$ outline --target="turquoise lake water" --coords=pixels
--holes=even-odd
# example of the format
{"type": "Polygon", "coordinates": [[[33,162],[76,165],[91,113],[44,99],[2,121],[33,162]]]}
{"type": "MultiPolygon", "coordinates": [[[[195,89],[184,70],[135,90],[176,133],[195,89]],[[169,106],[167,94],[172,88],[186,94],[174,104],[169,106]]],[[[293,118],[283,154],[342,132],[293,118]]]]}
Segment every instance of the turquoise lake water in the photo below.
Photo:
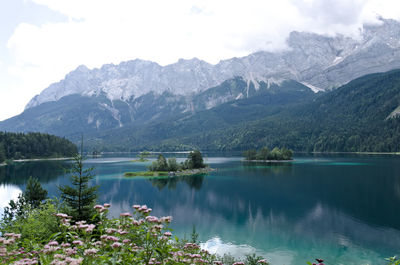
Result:
{"type": "MultiPolygon", "coordinates": [[[[116,215],[123,211],[130,211],[133,204],[146,204],[153,209],[153,214],[157,216],[171,215],[174,219],[172,225],[173,233],[181,237],[189,237],[194,225],[199,235],[203,247],[221,254],[228,252],[238,256],[253,252],[266,257],[272,264],[283,265],[303,265],[317,257],[326,260],[326,264],[344,264],[348,265],[375,264],[385,264],[384,258],[400,253],[400,157],[387,155],[310,155],[296,156],[294,162],[277,164],[253,163],[243,162],[240,157],[206,154],[205,161],[213,168],[218,170],[205,176],[182,177],[161,179],[125,178],[123,172],[145,170],[148,163],[132,163],[133,156],[106,157],[86,160],[86,165],[95,167],[96,178],[92,181],[99,186],[99,201],[111,203],[111,214],[116,215]]],[[[11,198],[15,198],[25,187],[24,184],[29,176],[38,177],[51,196],[58,196],[57,185],[68,184],[68,178],[63,175],[63,167],[67,167],[69,162],[52,161],[54,162],[28,162],[0,168],[0,208],[5,206],[11,198]]],[[[168,154],[172,156],[182,157],[177,161],[182,161],[187,154],[168,154]]]]}

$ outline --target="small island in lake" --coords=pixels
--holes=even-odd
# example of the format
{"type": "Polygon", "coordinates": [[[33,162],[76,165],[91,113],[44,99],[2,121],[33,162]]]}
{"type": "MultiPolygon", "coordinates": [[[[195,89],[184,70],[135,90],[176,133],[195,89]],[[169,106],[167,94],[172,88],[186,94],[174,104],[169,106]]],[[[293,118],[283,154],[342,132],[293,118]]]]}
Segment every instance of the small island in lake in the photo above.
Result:
{"type": "Polygon", "coordinates": [[[176,158],[168,158],[168,160],[161,154],[159,154],[157,161],[155,161],[149,166],[148,171],[130,172],[126,172],[123,176],[130,177],[134,177],[138,176],[147,177],[172,176],[183,176],[205,174],[214,170],[208,167],[203,161],[200,151],[196,150],[189,153],[188,158],[184,162],[180,163],[177,162],[176,158]]]}
{"type": "Polygon", "coordinates": [[[289,161],[293,160],[292,155],[293,157],[293,151],[284,147],[280,149],[280,148],[275,147],[270,151],[267,147],[263,147],[263,148],[259,150],[251,149],[243,152],[243,156],[244,156],[246,161],[267,162],[280,162],[289,161]]]}

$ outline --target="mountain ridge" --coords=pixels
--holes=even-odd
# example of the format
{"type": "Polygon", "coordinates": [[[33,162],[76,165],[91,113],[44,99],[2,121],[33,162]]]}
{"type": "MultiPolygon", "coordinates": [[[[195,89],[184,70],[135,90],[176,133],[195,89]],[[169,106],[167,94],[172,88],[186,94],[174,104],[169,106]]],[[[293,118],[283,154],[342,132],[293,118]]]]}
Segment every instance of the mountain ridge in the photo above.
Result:
{"type": "Polygon", "coordinates": [[[266,146],[271,148],[275,146],[287,147],[297,151],[334,152],[398,152],[400,144],[400,120],[398,115],[390,116],[400,108],[400,69],[387,72],[371,74],[356,79],[333,91],[302,100],[274,106],[269,105],[259,96],[223,104],[217,107],[190,115],[179,119],[167,120],[137,128],[122,128],[110,131],[89,140],[90,147],[102,146],[108,151],[122,143],[125,151],[149,150],[168,151],[200,149],[206,151],[239,151],[266,146]],[[259,100],[264,106],[257,105],[257,102],[247,102],[259,100]]]}
{"type": "Polygon", "coordinates": [[[48,101],[55,101],[64,96],[76,93],[88,96],[95,96],[103,93],[111,100],[118,100],[127,101],[144,95],[151,92],[161,94],[166,91],[176,95],[189,96],[206,90],[234,77],[241,77],[249,83],[254,83],[256,90],[259,82],[290,79],[300,82],[314,90],[325,90],[340,86],[356,78],[369,73],[386,71],[400,67],[400,23],[393,20],[381,19],[382,25],[364,25],[359,40],[341,35],[330,37],[307,32],[291,32],[287,40],[289,49],[275,53],[263,51],[256,52],[244,57],[227,59],[213,65],[199,59],[195,58],[189,60],[181,59],[175,63],[163,66],[155,62],[137,59],[117,64],[106,64],[99,68],[89,69],[82,65],[67,75],[65,79],[51,85],[40,94],[36,96],[26,105],[26,109],[48,101]],[[360,69],[355,73],[354,68],[360,69]],[[367,60],[370,58],[378,60],[367,60]]]}

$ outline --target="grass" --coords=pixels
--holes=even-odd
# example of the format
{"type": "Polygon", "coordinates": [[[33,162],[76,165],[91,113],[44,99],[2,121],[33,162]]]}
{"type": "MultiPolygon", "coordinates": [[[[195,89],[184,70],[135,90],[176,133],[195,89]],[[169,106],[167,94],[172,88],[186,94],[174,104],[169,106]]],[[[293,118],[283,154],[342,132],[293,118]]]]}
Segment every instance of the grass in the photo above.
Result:
{"type": "Polygon", "coordinates": [[[137,172],[128,172],[124,173],[124,176],[127,177],[135,177],[139,176],[144,177],[151,177],[164,176],[168,176],[169,173],[165,171],[139,171],[137,172]]]}

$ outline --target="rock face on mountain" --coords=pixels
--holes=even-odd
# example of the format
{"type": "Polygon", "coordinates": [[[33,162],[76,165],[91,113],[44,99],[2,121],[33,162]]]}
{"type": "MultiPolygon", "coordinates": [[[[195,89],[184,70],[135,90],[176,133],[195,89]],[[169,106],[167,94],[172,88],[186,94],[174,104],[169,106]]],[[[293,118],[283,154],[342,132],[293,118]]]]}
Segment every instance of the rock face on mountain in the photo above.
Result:
{"type": "Polygon", "coordinates": [[[245,57],[228,59],[213,65],[196,58],[189,60],[180,60],[172,65],[162,66],[154,62],[138,60],[123,62],[118,65],[108,64],[98,69],[91,70],[84,66],[80,66],[66,76],[64,80],[51,85],[30,101],[22,114],[0,123],[0,129],[14,131],[27,131],[38,130],[65,136],[61,132],[75,133],[64,128],[67,124],[73,128],[79,124],[81,130],[104,130],[121,127],[134,123],[138,125],[151,121],[163,119],[177,115],[209,109],[229,101],[250,97],[274,87],[285,87],[289,84],[316,92],[333,89],[363,75],[400,68],[400,22],[382,19],[380,25],[365,25],[356,39],[340,35],[332,37],[302,32],[292,32],[287,40],[288,49],[275,53],[262,51],[251,54],[245,57]]]}
{"type": "Polygon", "coordinates": [[[393,20],[382,20],[382,25],[365,25],[361,31],[359,39],[354,39],[340,35],[333,37],[323,36],[311,33],[297,32],[292,32],[287,41],[289,49],[280,53],[258,52],[245,57],[225,60],[213,65],[195,58],[190,60],[180,60],[176,63],[163,67],[154,62],[138,60],[123,62],[118,65],[108,64],[98,69],[89,70],[86,66],[80,66],[66,76],[64,80],[51,85],[27,104],[26,108],[30,108],[49,101],[56,101],[65,96],[73,94],[78,94],[86,96],[95,96],[104,95],[111,100],[129,101],[150,93],[160,95],[166,92],[176,95],[191,96],[220,84],[226,80],[239,76],[248,82],[253,84],[257,90],[260,81],[268,83],[289,79],[301,82],[311,88],[323,90],[337,87],[358,77],[369,73],[385,71],[400,67],[400,23],[393,20]]]}

